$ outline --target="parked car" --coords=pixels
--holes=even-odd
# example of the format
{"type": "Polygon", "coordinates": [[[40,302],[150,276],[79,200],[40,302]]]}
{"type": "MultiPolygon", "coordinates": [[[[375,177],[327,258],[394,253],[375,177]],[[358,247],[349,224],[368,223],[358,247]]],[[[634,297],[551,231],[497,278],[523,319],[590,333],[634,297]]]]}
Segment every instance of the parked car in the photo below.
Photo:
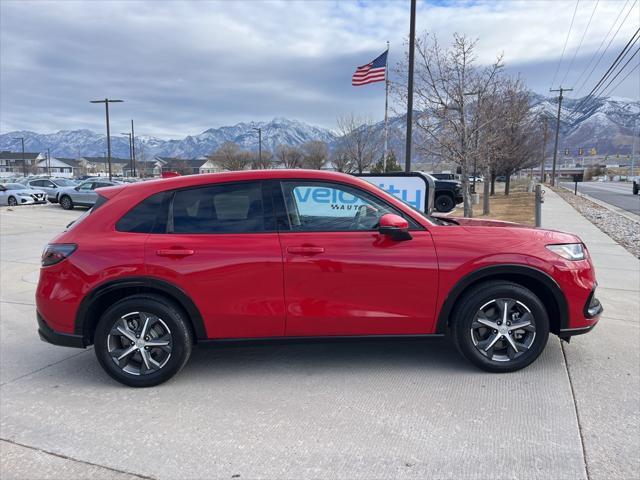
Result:
{"type": "Polygon", "coordinates": [[[430,173],[431,176],[438,180],[456,180],[455,175],[456,174],[450,173],[430,173]]]}
{"type": "Polygon", "coordinates": [[[99,179],[86,181],[76,186],[60,188],[57,195],[57,200],[63,209],[67,210],[72,209],[76,206],[93,206],[98,197],[95,189],[100,188],[117,185],[118,182],[99,179]]]}
{"type": "Polygon", "coordinates": [[[502,176],[497,176],[495,180],[498,182],[505,183],[506,181],[506,176],[504,176],[500,175],[502,176]]]}
{"type": "Polygon", "coordinates": [[[475,177],[472,175],[468,177],[469,182],[474,182],[475,179],[475,182],[482,182],[484,181],[484,177],[480,176],[475,176],[475,177]]]}
{"type": "Polygon", "coordinates": [[[462,187],[460,182],[456,180],[435,180],[435,196],[434,205],[436,210],[441,213],[445,213],[449,212],[455,208],[457,204],[461,203],[463,200],[462,187]]]}
{"type": "Polygon", "coordinates": [[[167,380],[184,367],[196,343],[243,339],[355,336],[396,337],[449,334],[463,356],[479,367],[492,372],[509,372],[528,366],[542,353],[550,332],[564,339],[592,330],[603,308],[595,297],[595,273],[586,247],[576,235],[496,221],[428,216],[364,180],[337,172],[297,170],[264,170],[185,176],[100,189],[94,207],[48,244],[44,251],[36,297],[40,338],[54,344],[84,348],[93,343],[98,362],[115,380],[134,387],[154,386],[167,380]]]}
{"type": "Polygon", "coordinates": [[[0,205],[7,205],[11,206],[31,204],[37,204],[46,203],[46,193],[41,190],[34,189],[18,183],[7,183],[3,184],[0,184],[0,205]]]}
{"type": "Polygon", "coordinates": [[[29,187],[38,189],[44,191],[46,194],[48,201],[52,203],[58,203],[58,196],[61,190],[62,189],[68,187],[75,187],[76,183],[70,179],[60,178],[37,178],[28,180],[23,183],[29,187]]]}

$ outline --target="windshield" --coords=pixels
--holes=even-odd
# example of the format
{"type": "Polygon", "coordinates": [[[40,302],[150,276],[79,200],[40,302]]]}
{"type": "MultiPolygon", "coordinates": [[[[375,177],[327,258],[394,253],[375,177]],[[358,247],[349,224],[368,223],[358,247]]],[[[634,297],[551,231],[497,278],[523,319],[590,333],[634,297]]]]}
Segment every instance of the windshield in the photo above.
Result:
{"type": "Polygon", "coordinates": [[[56,180],[52,180],[52,182],[59,186],[63,187],[70,186],[74,186],[77,184],[76,183],[70,180],[64,179],[54,179],[56,180]]]}
{"type": "Polygon", "coordinates": [[[23,185],[15,183],[9,183],[4,185],[4,187],[8,190],[23,190],[28,188],[23,185]]]}

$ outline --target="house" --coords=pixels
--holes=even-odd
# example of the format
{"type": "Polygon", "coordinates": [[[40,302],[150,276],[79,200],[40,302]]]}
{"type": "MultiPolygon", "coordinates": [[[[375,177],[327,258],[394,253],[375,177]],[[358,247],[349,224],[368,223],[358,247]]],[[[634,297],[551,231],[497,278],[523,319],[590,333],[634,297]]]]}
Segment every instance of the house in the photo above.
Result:
{"type": "Polygon", "coordinates": [[[20,176],[27,176],[36,173],[37,168],[36,164],[45,158],[44,154],[33,152],[20,152],[2,151],[0,154],[0,178],[4,178],[20,176]]]}
{"type": "MultiPolygon", "coordinates": [[[[109,174],[109,169],[107,157],[80,157],[79,162],[80,168],[84,170],[84,175],[92,175],[103,176],[109,174]]],[[[117,157],[111,157],[111,174],[114,176],[126,176],[130,175],[131,165],[131,160],[117,157]]]]}
{"type": "Polygon", "coordinates": [[[203,156],[191,159],[185,159],[170,157],[164,157],[156,156],[155,159],[161,172],[174,171],[183,174],[192,174],[213,173],[221,170],[208,158],[203,156]]]}
{"type": "Polygon", "coordinates": [[[74,175],[73,166],[66,162],[71,159],[63,159],[55,157],[51,157],[48,161],[46,158],[37,163],[36,168],[37,169],[36,174],[48,175],[55,177],[72,178],[74,175]]]}

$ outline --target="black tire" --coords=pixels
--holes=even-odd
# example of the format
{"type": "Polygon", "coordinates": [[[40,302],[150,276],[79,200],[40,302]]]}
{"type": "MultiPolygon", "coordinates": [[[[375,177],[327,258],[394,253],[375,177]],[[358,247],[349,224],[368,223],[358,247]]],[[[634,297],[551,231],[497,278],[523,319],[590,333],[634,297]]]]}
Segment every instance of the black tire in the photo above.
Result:
{"type": "MultiPolygon", "coordinates": [[[[503,281],[491,281],[479,285],[466,292],[454,312],[452,324],[452,336],[459,351],[465,358],[480,368],[490,372],[512,372],[523,368],[535,361],[545,348],[549,334],[549,319],[544,305],[534,293],[519,284],[503,281]],[[524,312],[528,310],[533,319],[532,324],[533,332],[528,332],[523,329],[508,334],[509,338],[501,331],[488,329],[483,325],[474,330],[474,325],[478,325],[477,317],[482,307],[488,304],[490,310],[492,300],[497,305],[504,299],[513,299],[515,308],[524,312]],[[488,357],[489,352],[480,347],[490,344],[495,335],[501,339],[495,342],[496,348],[490,349],[492,359],[488,357]],[[510,344],[513,339],[521,350],[517,354],[510,344]],[[487,335],[480,341],[476,336],[487,335]],[[522,339],[522,344],[518,342],[518,337],[522,339]],[[516,358],[509,358],[512,354],[516,358]]],[[[509,325],[517,325],[518,318],[513,317],[509,319],[509,325]]],[[[511,328],[504,324],[501,328],[511,328]]]]}
{"type": "Polygon", "coordinates": [[[72,199],[67,195],[63,195],[60,199],[60,204],[62,208],[66,210],[70,210],[74,208],[74,205],[72,199]]]}
{"type": "Polygon", "coordinates": [[[633,184],[633,193],[634,195],[638,195],[639,191],[639,186],[638,182],[634,181],[633,184]]]}
{"type": "MultiPolygon", "coordinates": [[[[191,354],[193,342],[193,338],[185,313],[174,303],[163,296],[151,294],[137,294],[125,298],[117,302],[105,311],[96,328],[94,339],[94,348],[97,359],[104,370],[113,378],[123,384],[133,387],[151,387],[162,383],[168,380],[180,371],[186,364],[191,354]],[[131,353],[131,363],[136,363],[136,354],[140,359],[140,372],[136,374],[123,370],[112,356],[109,349],[115,337],[110,335],[117,323],[122,321],[123,316],[127,317],[139,312],[146,312],[158,318],[170,330],[163,338],[170,337],[170,354],[161,367],[153,371],[143,372],[140,352],[131,353]]],[[[151,350],[150,355],[155,354],[151,350]]]]}
{"type": "Polygon", "coordinates": [[[9,196],[7,202],[8,206],[14,207],[12,206],[17,206],[17,201],[14,196],[9,196]]]}
{"type": "Polygon", "coordinates": [[[453,198],[449,195],[445,194],[440,194],[442,195],[437,196],[435,200],[435,206],[437,211],[443,213],[449,212],[455,208],[455,202],[453,198]]]}

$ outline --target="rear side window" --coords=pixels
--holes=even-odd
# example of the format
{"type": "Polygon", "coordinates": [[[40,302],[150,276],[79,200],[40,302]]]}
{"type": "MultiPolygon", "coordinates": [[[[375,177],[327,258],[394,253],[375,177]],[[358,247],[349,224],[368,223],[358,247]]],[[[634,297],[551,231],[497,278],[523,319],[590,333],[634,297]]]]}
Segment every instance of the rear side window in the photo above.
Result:
{"type": "Polygon", "coordinates": [[[175,192],[172,208],[172,224],[168,230],[173,233],[188,234],[234,233],[256,233],[275,230],[272,215],[266,215],[261,182],[244,182],[233,184],[225,184],[181,190],[175,192]]]}
{"type": "Polygon", "coordinates": [[[121,232],[144,233],[164,233],[166,230],[168,209],[168,205],[172,192],[160,192],[147,198],[126,213],[116,224],[116,230],[121,232]]]}

